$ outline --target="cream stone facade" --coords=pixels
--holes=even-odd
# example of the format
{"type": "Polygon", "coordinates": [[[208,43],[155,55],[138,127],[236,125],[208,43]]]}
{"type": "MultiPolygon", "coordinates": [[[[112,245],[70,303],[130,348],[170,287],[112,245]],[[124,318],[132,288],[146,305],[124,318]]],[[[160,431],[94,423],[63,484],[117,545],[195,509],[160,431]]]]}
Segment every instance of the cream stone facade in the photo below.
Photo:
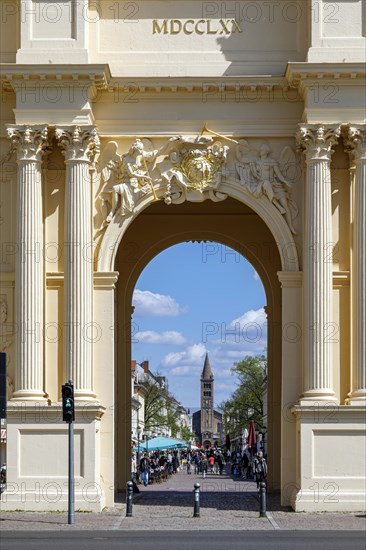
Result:
{"type": "Polygon", "coordinates": [[[147,263],[163,249],[186,240],[211,240],[233,247],[250,261],[262,279],[267,299],[268,333],[268,455],[270,491],[280,491],[282,503],[298,510],[365,510],[366,304],[366,151],[365,88],[366,4],[361,0],[199,2],[195,0],[75,1],[4,0],[1,4],[1,274],[1,350],[8,352],[7,487],[2,500],[3,509],[58,510],[67,508],[67,425],[61,421],[60,385],[72,377],[76,390],[76,510],[100,510],[113,504],[116,492],[124,489],[130,470],[131,404],[131,302],[135,283],[147,263]]]}

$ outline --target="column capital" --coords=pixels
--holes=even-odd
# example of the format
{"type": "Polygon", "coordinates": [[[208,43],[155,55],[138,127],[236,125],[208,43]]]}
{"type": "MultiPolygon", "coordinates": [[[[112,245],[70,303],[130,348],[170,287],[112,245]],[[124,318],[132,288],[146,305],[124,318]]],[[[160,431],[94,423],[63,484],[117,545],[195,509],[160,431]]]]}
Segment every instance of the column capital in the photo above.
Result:
{"type": "Polygon", "coordinates": [[[91,163],[99,151],[100,145],[100,141],[98,136],[97,129],[93,126],[69,126],[67,127],[60,127],[56,128],[56,138],[64,156],[65,156],[66,162],[86,162],[91,163]]]}
{"type": "Polygon", "coordinates": [[[9,126],[7,129],[8,136],[12,143],[12,147],[17,154],[17,161],[29,161],[40,162],[42,159],[42,155],[49,145],[48,138],[48,130],[47,126],[42,126],[19,125],[15,126],[9,126]]]}
{"type": "Polygon", "coordinates": [[[345,149],[351,156],[356,162],[361,160],[366,161],[366,124],[353,124],[348,126],[347,131],[345,138],[345,149]]]}
{"type": "Polygon", "coordinates": [[[323,160],[330,161],[333,153],[332,148],[337,142],[341,132],[341,125],[308,124],[300,124],[296,134],[296,138],[298,149],[306,153],[306,161],[316,161],[323,160]]]}

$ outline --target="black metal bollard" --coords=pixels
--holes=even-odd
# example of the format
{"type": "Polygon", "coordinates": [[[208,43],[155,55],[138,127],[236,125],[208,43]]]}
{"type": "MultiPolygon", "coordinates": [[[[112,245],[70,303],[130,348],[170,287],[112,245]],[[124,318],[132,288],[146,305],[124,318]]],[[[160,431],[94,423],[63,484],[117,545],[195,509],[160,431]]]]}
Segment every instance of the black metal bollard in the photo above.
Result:
{"type": "Polygon", "coordinates": [[[259,483],[260,491],[260,513],[259,517],[267,517],[266,510],[266,482],[262,481],[259,483]]]}
{"type": "Polygon", "coordinates": [[[132,503],[133,487],[133,483],[132,481],[128,481],[127,483],[126,496],[126,517],[132,517],[132,503]]]}
{"type": "Polygon", "coordinates": [[[194,513],[193,517],[200,517],[200,485],[199,483],[195,483],[194,486],[194,513]]]}

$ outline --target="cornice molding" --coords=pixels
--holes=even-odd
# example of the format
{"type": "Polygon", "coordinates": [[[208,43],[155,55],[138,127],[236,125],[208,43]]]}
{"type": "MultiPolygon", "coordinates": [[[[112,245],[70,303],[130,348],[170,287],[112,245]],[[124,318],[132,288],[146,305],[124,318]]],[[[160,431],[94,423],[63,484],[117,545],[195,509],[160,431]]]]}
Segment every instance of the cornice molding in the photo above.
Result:
{"type": "MultiPolygon", "coordinates": [[[[294,90],[298,90],[299,97],[306,103],[309,91],[313,90],[315,86],[322,87],[326,90],[330,85],[335,86],[339,89],[356,88],[365,87],[366,81],[366,71],[364,63],[318,63],[296,62],[288,64],[285,74],[288,85],[294,90]]],[[[323,120],[329,122],[329,105],[322,109],[317,104],[317,121],[323,120]]],[[[346,120],[359,119],[359,109],[354,110],[348,107],[346,120]]],[[[331,117],[335,123],[344,119],[339,117],[339,105],[331,117]]],[[[308,120],[308,109],[306,104],[302,120],[308,120]]],[[[329,93],[333,92],[330,88],[329,93]]]]}
{"type": "Polygon", "coordinates": [[[287,65],[285,77],[290,86],[298,88],[307,83],[311,86],[314,81],[335,80],[338,84],[347,85],[353,85],[364,86],[366,75],[365,63],[318,63],[294,62],[287,65]]]}
{"type": "Polygon", "coordinates": [[[82,87],[89,84],[99,90],[107,89],[111,76],[110,70],[108,65],[101,64],[81,65],[52,65],[10,64],[0,64],[0,77],[4,91],[16,91],[17,86],[21,85],[26,86],[27,84],[34,85],[35,82],[45,85],[53,83],[69,85],[76,87],[82,87]]]}
{"type": "Polygon", "coordinates": [[[228,102],[239,103],[254,101],[286,101],[297,102],[302,101],[290,87],[285,77],[281,76],[255,76],[186,77],[139,77],[135,78],[117,77],[112,77],[108,86],[108,93],[101,94],[100,101],[105,102],[115,101],[116,93],[120,101],[135,102],[139,100],[150,101],[165,99],[172,101],[180,100],[191,101],[200,98],[203,102],[218,101],[222,95],[222,101],[228,102]]]}

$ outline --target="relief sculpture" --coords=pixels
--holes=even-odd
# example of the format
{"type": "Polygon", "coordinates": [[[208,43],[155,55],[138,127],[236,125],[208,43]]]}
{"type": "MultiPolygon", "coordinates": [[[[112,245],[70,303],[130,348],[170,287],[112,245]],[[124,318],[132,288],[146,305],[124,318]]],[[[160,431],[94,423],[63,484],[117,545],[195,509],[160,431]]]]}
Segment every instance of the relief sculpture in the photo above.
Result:
{"type": "Polygon", "coordinates": [[[255,198],[265,197],[284,217],[292,233],[296,234],[292,221],[298,214],[297,204],[291,198],[291,183],[286,176],[290,166],[296,166],[296,154],[288,145],[282,150],[279,161],[272,157],[270,147],[263,143],[258,150],[251,147],[245,139],[238,141],[212,132],[205,127],[205,131],[215,135],[183,136],[173,136],[159,149],[155,149],[149,139],[135,139],[127,153],[119,156],[117,142],[109,142],[102,152],[99,162],[103,185],[99,198],[99,205],[104,222],[102,228],[107,226],[116,215],[125,216],[133,212],[138,201],[146,194],[151,194],[154,200],[163,200],[167,204],[179,204],[185,201],[202,202],[208,199],[216,202],[224,200],[228,195],[219,188],[225,177],[231,173],[226,167],[230,147],[222,144],[222,139],[236,143],[233,151],[237,186],[241,186],[255,198]]]}
{"type": "Polygon", "coordinates": [[[240,182],[252,195],[258,198],[263,195],[272,203],[285,218],[288,225],[292,233],[296,234],[293,224],[293,219],[298,215],[298,209],[296,204],[291,198],[291,193],[292,183],[285,178],[283,172],[290,167],[296,165],[296,159],[295,152],[288,146],[283,149],[280,156],[280,163],[271,157],[271,149],[267,144],[263,143],[258,150],[250,147],[246,140],[242,140],[237,143],[236,154],[237,161],[235,165],[240,182]]]}
{"type": "Polygon", "coordinates": [[[158,166],[162,179],[167,184],[164,199],[167,204],[183,202],[187,200],[191,202],[201,202],[209,198],[214,201],[224,200],[227,195],[220,193],[218,189],[221,183],[222,173],[222,168],[226,161],[229,148],[218,141],[214,141],[212,137],[202,136],[196,138],[182,137],[175,138],[176,145],[165,159],[158,166]]]}

